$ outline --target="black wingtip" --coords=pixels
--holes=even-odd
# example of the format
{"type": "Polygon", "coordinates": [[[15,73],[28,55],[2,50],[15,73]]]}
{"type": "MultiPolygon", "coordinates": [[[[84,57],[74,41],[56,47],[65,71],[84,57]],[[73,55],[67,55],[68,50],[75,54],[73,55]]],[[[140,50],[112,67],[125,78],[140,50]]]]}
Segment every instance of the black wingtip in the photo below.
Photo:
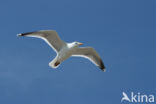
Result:
{"type": "Polygon", "coordinates": [[[106,69],[102,61],[101,59],[99,68],[104,72],[106,71],[106,69]]]}
{"type": "Polygon", "coordinates": [[[17,36],[26,36],[26,35],[34,33],[35,32],[27,32],[25,33],[17,34],[17,36]]]}
{"type": "Polygon", "coordinates": [[[104,71],[102,72],[106,72],[106,68],[104,68],[100,70],[104,71]]]}

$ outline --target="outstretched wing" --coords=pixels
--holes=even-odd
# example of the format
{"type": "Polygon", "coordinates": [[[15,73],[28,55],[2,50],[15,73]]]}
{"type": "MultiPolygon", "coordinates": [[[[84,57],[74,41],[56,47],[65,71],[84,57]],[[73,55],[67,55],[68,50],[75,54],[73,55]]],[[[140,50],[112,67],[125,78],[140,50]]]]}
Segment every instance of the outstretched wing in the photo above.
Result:
{"type": "Polygon", "coordinates": [[[18,34],[18,36],[24,36],[33,37],[40,38],[44,40],[57,52],[59,52],[63,46],[67,45],[66,44],[63,40],[60,39],[56,31],[52,30],[40,30],[42,31],[30,32],[18,34]]]}
{"type": "Polygon", "coordinates": [[[96,49],[94,49],[90,47],[86,47],[82,48],[77,48],[72,55],[73,56],[78,56],[83,57],[88,59],[98,66],[102,71],[105,71],[105,67],[103,63],[103,62],[98,54],[95,50],[96,49]]]}

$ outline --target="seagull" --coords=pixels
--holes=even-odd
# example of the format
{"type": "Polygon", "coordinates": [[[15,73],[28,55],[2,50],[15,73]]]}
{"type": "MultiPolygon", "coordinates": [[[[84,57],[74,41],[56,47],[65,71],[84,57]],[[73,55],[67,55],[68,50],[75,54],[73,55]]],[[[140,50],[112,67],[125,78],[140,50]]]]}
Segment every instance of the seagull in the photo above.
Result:
{"type": "Polygon", "coordinates": [[[103,63],[103,62],[98,54],[94,48],[90,47],[78,47],[84,44],[76,41],[71,43],[67,43],[60,39],[60,38],[55,30],[39,30],[41,31],[30,32],[17,34],[17,36],[21,36],[32,37],[43,39],[52,49],[53,47],[53,49],[57,54],[55,58],[49,63],[49,66],[53,68],[57,68],[63,61],[67,59],[71,56],[77,56],[89,59],[92,62],[97,66],[103,71],[105,71],[105,67],[103,63]]]}

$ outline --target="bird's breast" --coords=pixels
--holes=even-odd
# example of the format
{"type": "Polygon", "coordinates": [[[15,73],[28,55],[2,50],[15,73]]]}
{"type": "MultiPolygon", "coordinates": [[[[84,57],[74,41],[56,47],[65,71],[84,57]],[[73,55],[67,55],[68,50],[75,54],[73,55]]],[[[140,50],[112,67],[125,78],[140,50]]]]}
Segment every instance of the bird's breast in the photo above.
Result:
{"type": "Polygon", "coordinates": [[[68,48],[65,48],[61,50],[58,55],[60,61],[63,61],[70,57],[72,53],[72,50],[68,48]]]}

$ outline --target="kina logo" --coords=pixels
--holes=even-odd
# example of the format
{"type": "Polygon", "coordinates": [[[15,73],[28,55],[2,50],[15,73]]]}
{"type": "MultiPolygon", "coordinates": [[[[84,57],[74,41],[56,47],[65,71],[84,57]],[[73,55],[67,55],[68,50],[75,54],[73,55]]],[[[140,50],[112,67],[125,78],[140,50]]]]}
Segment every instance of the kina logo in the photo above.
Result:
{"type": "Polygon", "coordinates": [[[149,95],[143,94],[142,95],[139,91],[138,93],[131,92],[128,97],[128,94],[124,93],[126,92],[122,92],[122,96],[123,96],[121,100],[121,102],[125,102],[123,101],[138,103],[136,102],[142,103],[146,102],[147,103],[154,103],[154,95],[150,94],[149,95]]]}

